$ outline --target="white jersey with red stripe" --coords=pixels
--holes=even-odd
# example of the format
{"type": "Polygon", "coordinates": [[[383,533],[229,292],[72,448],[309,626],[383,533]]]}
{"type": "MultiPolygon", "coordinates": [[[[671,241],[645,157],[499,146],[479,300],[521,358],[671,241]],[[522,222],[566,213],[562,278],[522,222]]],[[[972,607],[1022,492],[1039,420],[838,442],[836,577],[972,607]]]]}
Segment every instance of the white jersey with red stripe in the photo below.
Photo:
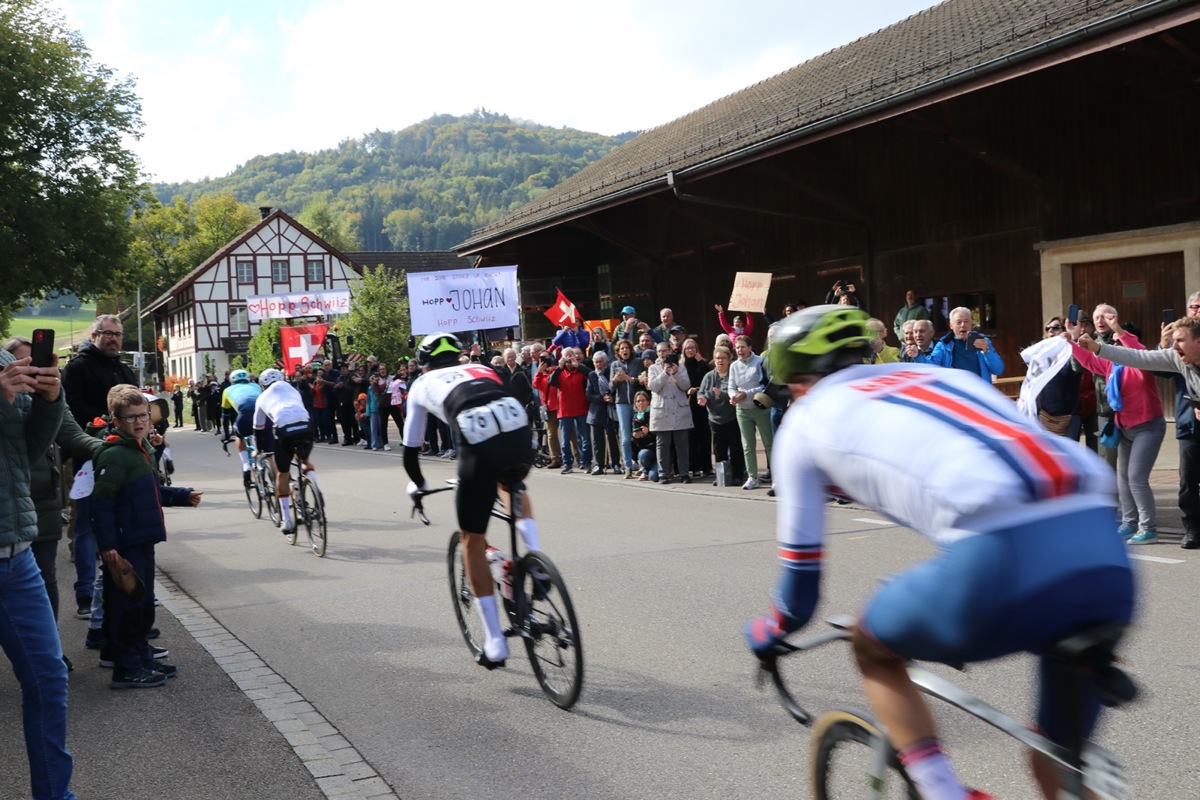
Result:
{"type": "Polygon", "coordinates": [[[956,540],[1085,507],[1114,505],[1115,474],[1102,459],[1076,442],[1052,434],[1018,412],[1013,401],[969,372],[928,365],[902,364],[853,366],[823,379],[789,409],[774,441],[772,469],[779,507],[777,536],[784,559],[819,562],[825,527],[825,506],[829,494],[848,498],[945,546],[956,540]]]}
{"type": "Polygon", "coordinates": [[[492,400],[510,395],[495,369],[481,364],[462,364],[431,370],[419,376],[409,387],[408,407],[402,440],[406,447],[419,447],[424,438],[428,415],[432,415],[453,426],[460,412],[467,407],[485,404],[492,400]]]}

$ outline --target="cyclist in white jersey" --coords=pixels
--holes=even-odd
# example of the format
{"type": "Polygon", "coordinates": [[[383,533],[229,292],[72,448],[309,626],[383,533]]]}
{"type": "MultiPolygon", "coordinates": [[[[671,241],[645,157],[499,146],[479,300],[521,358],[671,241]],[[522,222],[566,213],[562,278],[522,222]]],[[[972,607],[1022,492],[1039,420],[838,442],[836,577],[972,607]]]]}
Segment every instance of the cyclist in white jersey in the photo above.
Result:
{"type": "MultiPolygon", "coordinates": [[[[506,388],[498,373],[491,367],[478,364],[460,364],[463,346],[452,333],[435,333],[424,338],[417,352],[418,362],[427,370],[410,385],[403,436],[405,468],[411,480],[407,490],[411,497],[428,488],[420,468],[419,453],[430,414],[450,425],[456,445],[459,484],[456,495],[456,509],[468,580],[486,633],[482,652],[476,662],[490,670],[503,665],[509,653],[495,604],[494,583],[486,558],[486,530],[497,492],[524,480],[532,463],[532,436],[525,410],[506,388]]],[[[526,491],[522,517],[516,524],[527,550],[540,550],[530,499],[526,491]]]]}
{"type": "Polygon", "coordinates": [[[273,452],[276,466],[275,486],[282,519],[281,528],[285,535],[295,533],[296,525],[291,508],[289,475],[293,458],[298,456],[307,476],[316,484],[316,473],[310,459],[313,443],[313,437],[309,414],[298,391],[284,380],[282,372],[273,368],[262,371],[258,381],[264,390],[256,401],[253,419],[259,453],[273,452]]]}
{"type": "MultiPolygon", "coordinates": [[[[771,612],[746,624],[747,643],[758,657],[771,658],[775,643],[808,622],[818,602],[828,495],[848,498],[930,538],[942,553],[900,574],[877,591],[860,616],[852,644],[868,698],[924,800],[988,796],[963,789],[941,750],[932,716],[906,670],[907,659],[963,663],[1024,651],[1043,654],[1058,640],[1096,625],[1131,620],[1134,594],[1132,572],[1121,538],[1110,534],[1114,519],[1112,470],[1094,454],[1020,416],[1009,398],[965,372],[920,364],[864,365],[860,362],[871,339],[865,312],[843,306],[816,306],[781,321],[768,356],[774,381],[789,385],[794,401],[778,432],[772,467],[778,499],[777,534],[781,573],[771,612]]],[[[1064,720],[1059,663],[1042,658],[1039,724],[1050,738],[1064,742],[1078,721],[1064,720]]],[[[1046,798],[1055,797],[1058,778],[1052,766],[1038,755],[1032,768],[1046,798]]],[[[1084,736],[1099,715],[1099,700],[1089,693],[1084,736]]]]}

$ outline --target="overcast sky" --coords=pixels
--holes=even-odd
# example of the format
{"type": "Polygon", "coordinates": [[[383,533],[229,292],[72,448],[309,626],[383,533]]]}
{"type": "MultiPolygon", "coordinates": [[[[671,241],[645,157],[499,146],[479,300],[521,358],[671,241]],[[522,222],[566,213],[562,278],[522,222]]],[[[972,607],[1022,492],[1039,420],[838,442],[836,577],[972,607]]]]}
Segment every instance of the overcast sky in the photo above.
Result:
{"type": "Polygon", "coordinates": [[[122,76],[134,76],[143,105],[144,138],[130,144],[154,181],[179,181],[224,176],[253,156],[293,150],[314,152],[374,130],[399,130],[438,113],[461,115],[480,107],[541,124],[611,134],[654,127],[935,4],[932,0],[612,0],[601,4],[538,0],[504,3],[471,1],[414,3],[409,0],[51,0],[83,36],[94,58],[122,76]]]}

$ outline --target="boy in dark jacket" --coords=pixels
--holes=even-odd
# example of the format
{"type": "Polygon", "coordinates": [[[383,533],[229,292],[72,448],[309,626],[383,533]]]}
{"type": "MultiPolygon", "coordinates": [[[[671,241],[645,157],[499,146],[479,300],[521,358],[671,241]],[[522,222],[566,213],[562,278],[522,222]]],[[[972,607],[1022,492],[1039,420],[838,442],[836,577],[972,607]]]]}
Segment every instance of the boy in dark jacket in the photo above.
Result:
{"type": "Polygon", "coordinates": [[[179,672],[176,666],[154,661],[145,636],[153,624],[155,612],[151,587],[154,575],[154,546],[166,538],[162,505],[198,505],[201,493],[189,489],[160,486],[154,463],[153,449],[146,438],[151,430],[150,411],[146,397],[133,385],[119,385],[109,391],[108,404],[117,432],[106,437],[104,445],[94,459],[95,483],[91,496],[91,513],[98,547],[104,562],[103,594],[105,611],[104,630],[114,662],[111,689],[158,687],[179,672]],[[117,582],[127,562],[139,583],[130,594],[121,589],[117,582]]]}

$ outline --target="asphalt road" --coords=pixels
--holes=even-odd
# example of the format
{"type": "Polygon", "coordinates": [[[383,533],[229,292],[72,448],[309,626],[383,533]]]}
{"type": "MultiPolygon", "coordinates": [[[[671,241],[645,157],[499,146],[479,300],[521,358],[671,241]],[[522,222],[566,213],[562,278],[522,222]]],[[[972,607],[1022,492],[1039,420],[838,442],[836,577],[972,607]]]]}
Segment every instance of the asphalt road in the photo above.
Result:
{"type": "MultiPolygon", "coordinates": [[[[574,710],[563,713],[543,698],[522,651],[516,650],[505,669],[489,673],[474,665],[453,621],[444,560],[454,512],[449,493],[428,500],[431,528],[410,520],[399,454],[320,445],[315,457],[331,520],[328,556],[320,560],[303,546],[289,547],[267,521],[254,521],[245,507],[236,460],[226,459],[213,438],[182,429],[171,436],[179,468],[175,483],[207,490],[201,509],[169,511],[170,539],[157,550],[164,583],[163,635],[184,673],[163,690],[110,693],[90,660],[72,678],[72,747],[80,763],[76,789],[80,797],[296,797],[394,795],[400,798],[651,798],[808,797],[807,732],[787,717],[769,690],[758,690],[740,632],[743,620],[764,609],[775,577],[773,502],[761,491],[677,485],[667,486],[538,471],[528,480],[545,548],[565,576],[579,616],[586,659],[584,694],[574,710]],[[236,654],[216,662],[191,636],[212,649],[211,634],[261,660],[263,681],[281,680],[287,703],[308,703],[303,732],[283,724],[236,654]],[[326,763],[303,733],[344,743],[335,758],[358,762],[335,782],[312,765],[326,763]],[[133,792],[111,793],[102,770],[107,758],[137,758],[133,792]],[[93,731],[100,719],[152,743],[113,750],[114,735],[93,731]],[[167,791],[147,789],[155,776],[170,777],[167,791]],[[221,796],[207,786],[229,786],[221,796]]],[[[1198,627],[1194,624],[1200,553],[1162,544],[1137,551],[1158,560],[1138,560],[1142,597],[1140,625],[1123,651],[1128,667],[1146,690],[1142,702],[1107,717],[1098,739],[1126,760],[1136,798],[1187,797],[1200,782],[1197,732],[1198,627]]],[[[879,578],[929,554],[925,540],[858,507],[832,508],[822,615],[855,610],[879,578]]],[[[1009,739],[956,712],[939,714],[950,755],[966,781],[1005,798],[1033,797],[1022,753],[1009,739]]],[[[847,648],[833,645],[788,664],[799,699],[815,709],[864,705],[847,648]]],[[[1016,657],[945,674],[1021,720],[1031,716],[1032,660],[1016,657]]],[[[0,674],[0,723],[13,742],[19,734],[13,679],[0,674]]],[[[15,748],[0,769],[0,786],[24,786],[23,761],[15,748]]],[[[68,655],[93,660],[78,644],[85,622],[62,620],[68,655]]],[[[423,460],[431,482],[453,476],[453,462],[423,460]]]]}

